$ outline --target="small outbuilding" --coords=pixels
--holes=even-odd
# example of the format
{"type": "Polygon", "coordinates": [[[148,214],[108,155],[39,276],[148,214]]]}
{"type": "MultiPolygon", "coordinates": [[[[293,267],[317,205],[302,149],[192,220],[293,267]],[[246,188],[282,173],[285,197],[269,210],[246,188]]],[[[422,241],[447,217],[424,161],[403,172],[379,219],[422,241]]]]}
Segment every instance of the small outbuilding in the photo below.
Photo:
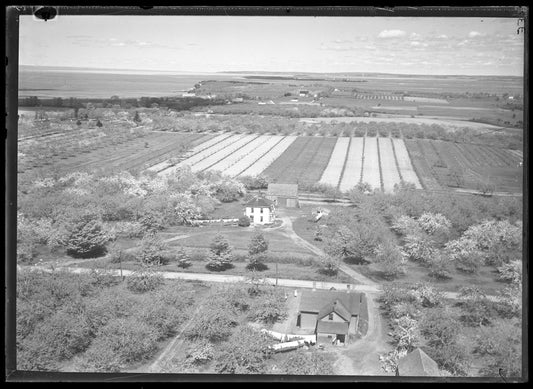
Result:
{"type": "Polygon", "coordinates": [[[437,363],[432,359],[420,348],[417,348],[399,360],[398,364],[397,375],[402,376],[441,376],[437,363]]]}
{"type": "Polygon", "coordinates": [[[298,184],[278,184],[272,183],[268,185],[266,198],[274,202],[275,205],[280,207],[295,208],[299,208],[298,193],[298,184]]]}
{"type": "Polygon", "coordinates": [[[269,200],[262,197],[255,197],[246,203],[245,202],[245,207],[244,214],[250,218],[250,224],[258,224],[260,225],[273,223],[275,219],[275,211],[274,202],[269,200]]]}

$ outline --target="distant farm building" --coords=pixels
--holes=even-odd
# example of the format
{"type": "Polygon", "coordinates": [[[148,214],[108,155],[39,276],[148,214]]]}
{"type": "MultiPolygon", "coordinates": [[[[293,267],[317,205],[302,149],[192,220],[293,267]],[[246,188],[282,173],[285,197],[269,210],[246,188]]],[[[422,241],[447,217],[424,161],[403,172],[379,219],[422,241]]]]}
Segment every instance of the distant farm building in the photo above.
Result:
{"type": "Polygon", "coordinates": [[[278,184],[272,183],[268,185],[266,198],[274,202],[275,205],[280,207],[295,208],[299,208],[298,193],[298,184],[278,184]]]}
{"type": "Polygon", "coordinates": [[[182,97],[196,97],[196,94],[192,92],[186,92],[182,94],[182,97]]]}
{"type": "Polygon", "coordinates": [[[236,103],[241,103],[245,100],[241,97],[238,97],[231,100],[233,101],[231,102],[236,103]]]}
{"type": "Polygon", "coordinates": [[[441,374],[436,362],[432,359],[422,350],[418,348],[409,353],[399,360],[398,365],[397,375],[402,376],[440,376],[441,374]]]}
{"type": "Polygon", "coordinates": [[[299,92],[299,96],[301,97],[305,97],[309,95],[309,91],[307,90],[300,90],[299,92]]]}
{"type": "Polygon", "coordinates": [[[255,197],[246,203],[245,204],[245,215],[250,218],[250,223],[260,225],[273,223],[275,219],[275,212],[274,203],[267,199],[260,197],[255,197]]]}
{"type": "Polygon", "coordinates": [[[303,291],[302,294],[297,319],[297,326],[302,329],[306,329],[313,330],[317,337],[317,342],[326,342],[338,345],[344,345],[349,342],[350,336],[354,336],[358,333],[360,318],[362,312],[362,308],[367,306],[363,303],[366,296],[362,293],[354,293],[330,291],[323,291],[315,290],[313,291],[303,291]]]}

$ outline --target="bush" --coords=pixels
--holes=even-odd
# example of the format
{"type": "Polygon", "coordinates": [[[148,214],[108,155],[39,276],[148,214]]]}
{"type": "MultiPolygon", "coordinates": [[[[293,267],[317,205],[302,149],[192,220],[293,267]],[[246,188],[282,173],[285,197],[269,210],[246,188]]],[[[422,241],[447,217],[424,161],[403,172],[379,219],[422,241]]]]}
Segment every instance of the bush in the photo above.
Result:
{"type": "Polygon", "coordinates": [[[251,223],[250,220],[250,218],[246,216],[243,216],[238,219],[238,225],[242,227],[249,227],[251,223]]]}
{"type": "Polygon", "coordinates": [[[180,246],[177,251],[175,256],[178,263],[177,262],[178,267],[183,268],[187,268],[191,266],[191,260],[188,254],[182,246],[180,246]]]}
{"type": "Polygon", "coordinates": [[[294,355],[289,358],[283,365],[281,369],[283,374],[298,375],[330,375],[334,374],[333,360],[324,354],[315,352],[309,353],[307,352],[297,351],[294,355]]]}
{"type": "Polygon", "coordinates": [[[329,256],[325,256],[320,259],[321,265],[320,263],[320,267],[318,270],[319,273],[330,277],[334,276],[338,274],[338,263],[334,259],[329,256]]]}
{"type": "Polygon", "coordinates": [[[147,269],[142,269],[127,278],[126,284],[128,289],[136,293],[143,293],[157,289],[163,282],[163,279],[161,275],[155,272],[151,271],[147,269]]]}
{"type": "Polygon", "coordinates": [[[101,223],[92,215],[83,215],[77,223],[73,226],[71,234],[68,237],[66,242],[67,250],[66,249],[67,254],[75,258],[93,258],[105,255],[107,249],[105,245],[110,239],[109,235],[105,233],[101,223]]]}
{"type": "Polygon", "coordinates": [[[187,350],[186,358],[191,361],[192,365],[201,365],[206,363],[213,359],[215,351],[213,347],[210,343],[205,341],[202,341],[196,344],[195,344],[187,350]]]}
{"type": "Polygon", "coordinates": [[[143,238],[141,242],[141,249],[139,255],[139,259],[142,264],[151,265],[160,265],[168,263],[168,257],[164,255],[164,251],[168,249],[168,245],[163,242],[161,238],[156,235],[152,233],[147,233],[143,238]]]}

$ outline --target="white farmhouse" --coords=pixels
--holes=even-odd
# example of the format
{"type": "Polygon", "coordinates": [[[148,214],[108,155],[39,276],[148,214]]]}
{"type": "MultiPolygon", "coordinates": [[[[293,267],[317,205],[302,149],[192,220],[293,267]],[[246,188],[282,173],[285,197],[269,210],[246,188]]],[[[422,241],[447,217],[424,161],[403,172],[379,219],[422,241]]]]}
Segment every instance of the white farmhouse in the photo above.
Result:
{"type": "Polygon", "coordinates": [[[245,215],[250,218],[251,224],[270,224],[274,222],[275,218],[275,210],[273,202],[264,198],[256,197],[249,201],[245,205],[245,215]]]}

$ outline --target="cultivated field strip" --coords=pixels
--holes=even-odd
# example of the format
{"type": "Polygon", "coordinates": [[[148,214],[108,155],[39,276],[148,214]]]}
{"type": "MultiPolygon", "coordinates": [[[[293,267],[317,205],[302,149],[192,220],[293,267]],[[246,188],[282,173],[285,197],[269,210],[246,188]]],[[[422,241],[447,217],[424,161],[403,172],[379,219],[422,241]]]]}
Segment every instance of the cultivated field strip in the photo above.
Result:
{"type": "MultiPolygon", "coordinates": [[[[246,155],[225,171],[224,174],[234,177],[238,176],[250,167],[257,161],[265,155],[272,151],[273,148],[278,144],[284,140],[284,136],[280,135],[272,135],[262,141],[260,145],[253,150],[253,151],[246,155]]],[[[264,139],[261,136],[260,139],[264,139]]]]}
{"type": "Polygon", "coordinates": [[[394,156],[394,152],[392,146],[391,138],[387,137],[379,137],[378,140],[380,153],[381,171],[383,178],[383,188],[385,192],[392,193],[394,188],[394,184],[399,184],[401,180],[400,177],[394,156]]]}
{"type": "Polygon", "coordinates": [[[350,137],[339,137],[336,143],[330,158],[329,162],[322,175],[320,179],[319,183],[331,185],[335,187],[338,185],[340,180],[347,154],[350,141],[350,137]]]}
{"type": "Polygon", "coordinates": [[[366,137],[365,144],[365,153],[363,169],[363,173],[362,182],[366,182],[370,185],[372,189],[381,189],[381,183],[380,168],[378,154],[378,145],[376,137],[366,137]]]}
{"type": "Polygon", "coordinates": [[[260,145],[268,141],[271,136],[259,136],[250,142],[245,145],[232,154],[212,166],[209,170],[216,170],[221,172],[225,172],[227,170],[239,161],[251,153],[255,153],[255,149],[260,145]]]}
{"type": "MultiPolygon", "coordinates": [[[[303,150],[296,154],[296,158],[292,163],[288,163],[286,168],[283,170],[276,176],[277,182],[282,183],[311,183],[309,173],[314,161],[322,161],[323,165],[319,167],[315,166],[315,170],[323,170],[327,163],[327,159],[321,157],[325,154],[331,154],[335,142],[330,140],[332,138],[320,137],[307,137],[308,141],[303,150]]],[[[319,175],[314,175],[314,182],[318,179],[319,175]]]]}
{"type": "Polygon", "coordinates": [[[239,174],[239,176],[256,176],[261,174],[291,146],[298,136],[286,136],[270,150],[265,154],[258,159],[251,165],[239,174]]]}
{"type": "Polygon", "coordinates": [[[418,190],[423,188],[418,177],[414,169],[404,141],[402,139],[392,138],[391,140],[394,144],[395,151],[398,164],[402,177],[405,182],[410,182],[414,184],[418,190]]]}
{"type": "Polygon", "coordinates": [[[521,161],[523,158],[523,151],[521,150],[516,150],[508,149],[507,151],[518,157],[521,161]]]}
{"type": "Polygon", "coordinates": [[[364,138],[362,137],[353,137],[351,140],[347,158],[344,173],[341,180],[339,188],[340,191],[345,192],[350,190],[360,182],[362,167],[363,146],[364,138]]]}
{"type": "MultiPolygon", "coordinates": [[[[211,135],[204,134],[195,139],[191,144],[195,146],[191,148],[191,149],[179,156],[179,158],[182,159],[186,158],[192,154],[191,151],[206,143],[210,143],[215,138],[211,135]]],[[[162,161],[155,164],[151,166],[146,169],[152,171],[159,172],[166,169],[171,166],[170,159],[166,159],[162,161]]],[[[181,135],[183,134],[177,133],[173,133],[177,135],[181,135]]]]}
{"type": "Polygon", "coordinates": [[[274,161],[262,173],[277,182],[277,178],[283,175],[290,167],[295,165],[298,158],[300,154],[304,152],[310,143],[313,137],[305,136],[298,136],[294,142],[274,161]]]}
{"type": "Polygon", "coordinates": [[[233,135],[232,133],[223,133],[225,134],[220,134],[211,139],[199,144],[187,152],[186,157],[189,157],[202,151],[208,149],[208,148],[218,144],[219,143],[233,135]]]}
{"type": "Polygon", "coordinates": [[[337,137],[324,137],[319,147],[314,154],[309,162],[304,167],[303,171],[298,178],[298,182],[309,184],[313,184],[319,181],[324,171],[327,166],[337,141],[337,137]]]}
{"type": "MultiPolygon", "coordinates": [[[[193,165],[191,169],[193,172],[197,172],[212,168],[216,163],[229,156],[259,136],[256,134],[251,134],[249,135],[245,135],[240,138],[227,146],[203,159],[199,162],[193,165]]],[[[212,150],[209,149],[205,151],[212,150]]]]}
{"type": "Polygon", "coordinates": [[[212,142],[219,137],[217,137],[212,139],[208,141],[211,145],[202,149],[202,150],[189,157],[172,167],[161,172],[161,173],[165,175],[171,173],[179,168],[187,165],[192,167],[200,162],[232,144],[245,136],[241,134],[238,134],[223,138],[217,143],[212,142]]]}

